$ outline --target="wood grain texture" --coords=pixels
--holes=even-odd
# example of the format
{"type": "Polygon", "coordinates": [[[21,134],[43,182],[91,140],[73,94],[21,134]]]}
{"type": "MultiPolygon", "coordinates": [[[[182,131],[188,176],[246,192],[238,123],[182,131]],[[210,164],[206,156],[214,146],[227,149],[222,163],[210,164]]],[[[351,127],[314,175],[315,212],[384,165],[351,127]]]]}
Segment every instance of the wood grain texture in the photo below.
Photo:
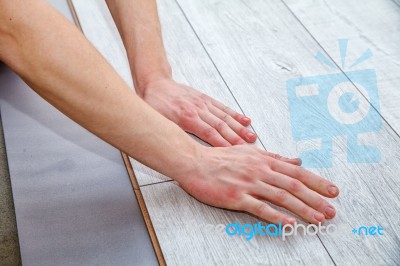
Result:
{"type": "MultiPolygon", "coordinates": [[[[399,198],[400,186],[398,177],[400,152],[398,137],[385,122],[379,132],[360,136],[358,141],[376,146],[381,150],[383,160],[378,164],[350,164],[346,162],[347,145],[345,137],[334,138],[334,168],[314,170],[338,184],[341,189],[341,197],[333,202],[338,208],[338,216],[332,223],[343,226],[349,230],[338,236],[320,236],[327,252],[316,237],[297,237],[284,242],[276,238],[258,238],[249,242],[239,238],[228,238],[227,234],[210,233],[208,224],[226,224],[235,220],[245,223],[256,221],[248,215],[214,208],[202,204],[190,197],[172,182],[148,185],[169,179],[132,161],[143,194],[167,263],[184,265],[229,264],[332,264],[329,254],[337,265],[384,264],[395,264],[399,259],[399,234],[395,229],[399,227],[399,198]],[[360,225],[382,225],[386,231],[385,237],[357,237],[351,233],[351,229],[360,225]]],[[[290,78],[340,72],[338,68],[332,70],[314,60],[314,54],[322,49],[282,3],[265,1],[219,1],[215,0],[199,1],[192,0],[178,1],[185,15],[173,1],[158,1],[164,37],[169,58],[173,66],[175,79],[192,85],[238,110],[237,106],[226,87],[225,81],[245,114],[253,118],[253,127],[267,149],[291,156],[295,156],[305,149],[318,148],[318,141],[307,141],[298,144],[292,140],[285,81],[290,78]],[[201,43],[196,38],[197,33],[201,43]]],[[[87,19],[88,28],[92,33],[91,42],[102,42],[96,35],[105,33],[98,26],[109,28],[110,19],[105,15],[83,10],[94,10],[93,5],[102,5],[102,2],[73,0],[80,3],[82,15],[107,21],[94,23],[87,19]]],[[[104,53],[110,62],[120,53],[106,47],[104,53]]],[[[325,122],[324,127],[332,127],[325,122]]]]}
{"type": "MultiPolygon", "coordinates": [[[[298,238],[292,241],[282,242],[277,239],[260,239],[259,245],[266,248],[254,249],[254,244],[250,243],[237,247],[237,242],[226,241],[221,234],[210,234],[211,240],[203,239],[200,235],[207,234],[202,227],[197,230],[183,229],[184,225],[188,222],[187,218],[199,220],[208,213],[216,211],[215,219],[208,221],[212,224],[217,222],[222,223],[226,222],[224,213],[233,219],[237,213],[220,210],[198,203],[175,185],[164,183],[155,192],[152,188],[157,185],[148,185],[150,181],[164,180],[163,176],[133,161],[133,167],[140,186],[147,191],[154,191],[155,195],[150,192],[144,196],[167,263],[173,265],[179,264],[186,265],[225,263],[237,264],[247,262],[255,262],[271,264],[282,264],[286,262],[306,264],[321,262],[325,264],[331,264],[331,260],[317,237],[298,238]],[[215,251],[210,254],[210,249],[204,249],[200,252],[189,252],[193,255],[188,256],[187,252],[205,247],[211,242],[215,242],[215,251]],[[181,219],[181,207],[187,204],[186,209],[194,209],[191,213],[181,219]],[[165,199],[160,198],[164,204],[151,204],[158,198],[157,194],[164,195],[165,199]],[[241,259],[235,258],[235,253],[248,254],[241,259]],[[176,234],[177,228],[182,228],[182,235],[171,237],[176,234]],[[169,205],[181,202],[178,209],[169,205]],[[172,185],[176,189],[172,191],[169,189],[172,185]],[[176,215],[179,208],[179,216],[176,215]],[[254,260],[250,259],[253,255],[254,260]]],[[[229,91],[199,42],[176,4],[172,1],[159,1],[159,10],[163,28],[163,33],[170,60],[174,70],[174,77],[181,82],[189,84],[229,105],[235,109],[240,111],[229,91]]],[[[91,5],[100,5],[102,3],[86,1],[83,8],[81,3],[75,7],[79,16],[86,16],[85,20],[80,18],[83,29],[88,22],[93,28],[93,23],[87,18],[88,14],[82,10],[99,10],[91,5]]],[[[118,57],[119,51],[115,55],[109,50],[103,54],[112,64],[112,58],[118,57]]],[[[95,43],[102,40],[93,34],[88,34],[91,41],[95,43]]],[[[96,33],[105,33],[97,28],[96,33]]],[[[244,214],[239,214],[240,216],[250,218],[244,214]]],[[[94,17],[102,17],[98,14],[94,17]]],[[[102,25],[99,21],[96,25],[102,25]]]]}
{"type": "Polygon", "coordinates": [[[233,237],[226,235],[225,226],[236,221],[240,223],[257,223],[257,219],[243,213],[223,210],[204,205],[188,195],[174,182],[166,182],[161,184],[157,184],[141,187],[142,192],[165,257],[168,265],[334,265],[318,239],[314,236],[303,236],[293,237],[283,241],[278,237],[266,237],[258,236],[249,241],[242,237],[233,237]]]}
{"type": "MultiPolygon", "coordinates": [[[[254,120],[253,125],[261,140],[268,149],[282,153],[295,155],[302,149],[299,144],[292,141],[285,83],[287,79],[300,76],[304,77],[341,71],[333,70],[315,61],[314,54],[322,49],[293,16],[283,3],[262,1],[229,1],[207,0],[209,1],[178,0],[188,19],[233,93],[246,114],[254,120]]],[[[387,234],[380,238],[367,238],[357,237],[350,232],[338,238],[327,236],[319,236],[336,264],[396,264],[399,260],[399,234],[396,229],[399,225],[399,205],[400,183],[398,178],[400,153],[399,138],[387,124],[383,123],[382,129],[375,133],[369,133],[359,137],[360,141],[374,145],[381,150],[382,158],[381,163],[371,164],[348,164],[345,157],[347,145],[344,137],[334,138],[334,160],[332,168],[313,170],[334,182],[341,188],[341,197],[333,202],[337,207],[339,213],[333,223],[346,225],[352,228],[362,225],[373,225],[380,224],[387,229],[387,234]]],[[[328,128],[333,125],[321,124],[320,126],[328,128]]]]}
{"type": "Polygon", "coordinates": [[[327,1],[315,1],[311,0],[301,1],[285,0],[286,4],[327,52],[332,55],[332,59],[345,71],[371,68],[376,70],[380,100],[380,108],[383,116],[399,135],[400,133],[400,95],[397,90],[400,82],[400,51],[399,47],[400,39],[400,6],[390,0],[369,0],[361,2],[353,0],[347,1],[342,0],[333,2],[327,1]],[[341,66],[337,39],[349,39],[345,67],[341,66]],[[373,56],[355,68],[349,67],[367,49],[371,49],[373,56]]]}

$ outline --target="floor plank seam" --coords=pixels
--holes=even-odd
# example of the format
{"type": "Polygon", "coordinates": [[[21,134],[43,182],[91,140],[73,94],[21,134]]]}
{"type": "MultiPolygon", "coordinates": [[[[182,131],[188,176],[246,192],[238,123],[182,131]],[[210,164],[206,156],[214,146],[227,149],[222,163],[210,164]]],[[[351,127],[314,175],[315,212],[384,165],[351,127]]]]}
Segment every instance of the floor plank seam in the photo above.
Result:
{"type": "Polygon", "coordinates": [[[166,264],[164,256],[158,238],[151,220],[150,214],[149,213],[142,193],[139,186],[131,163],[130,162],[128,155],[121,151],[121,155],[130,179],[132,186],[134,192],[136,197],[143,217],[154,249],[158,262],[160,266],[165,266],[166,264]]]}
{"type": "Polygon", "coordinates": [[[391,1],[395,3],[394,4],[398,6],[400,9],[400,3],[394,0],[391,1]]]}
{"type": "Polygon", "coordinates": [[[141,185],[140,185],[138,189],[142,188],[143,187],[154,185],[160,184],[168,182],[172,182],[175,180],[170,179],[172,180],[165,180],[157,182],[147,184],[141,185]]]}

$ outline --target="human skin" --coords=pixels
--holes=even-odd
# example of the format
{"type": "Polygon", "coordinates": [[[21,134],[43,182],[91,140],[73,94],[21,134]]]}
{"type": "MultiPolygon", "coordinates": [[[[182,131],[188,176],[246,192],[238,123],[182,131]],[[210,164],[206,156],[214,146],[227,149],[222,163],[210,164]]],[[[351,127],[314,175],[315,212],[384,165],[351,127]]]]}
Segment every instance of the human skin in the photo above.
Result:
{"type": "Polygon", "coordinates": [[[321,196],[336,197],[339,192],[335,184],[300,167],[298,159],[288,159],[259,149],[251,145],[239,145],[227,147],[205,147],[192,140],[182,129],[159,113],[137,96],[79,31],[44,0],[18,0],[10,1],[0,0],[0,59],[24,79],[26,83],[42,97],[79,124],[99,137],[147,166],[176,180],[184,190],[202,202],[218,207],[248,212],[270,222],[295,223],[294,216],[274,210],[265,200],[286,208],[311,223],[316,223],[332,218],[335,214],[335,209],[321,196]]]}
{"type": "Polygon", "coordinates": [[[137,94],[150,105],[166,117],[177,124],[184,130],[195,135],[214,146],[228,146],[256,141],[256,135],[245,127],[251,123],[250,119],[234,111],[208,96],[188,86],[175,82],[172,78],[172,73],[170,65],[167,59],[163,43],[157,9],[156,0],[106,0],[108,6],[120,33],[126,49],[137,94]]]}

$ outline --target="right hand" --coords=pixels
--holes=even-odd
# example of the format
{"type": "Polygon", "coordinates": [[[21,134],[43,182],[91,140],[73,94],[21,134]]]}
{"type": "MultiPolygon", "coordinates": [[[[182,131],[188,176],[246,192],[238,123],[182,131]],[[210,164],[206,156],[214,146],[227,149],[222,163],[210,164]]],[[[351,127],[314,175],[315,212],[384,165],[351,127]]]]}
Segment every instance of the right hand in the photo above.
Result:
{"type": "Polygon", "coordinates": [[[257,136],[247,128],[252,123],[250,119],[236,112],[212,98],[188,86],[178,83],[171,79],[157,79],[147,83],[145,87],[138,90],[142,92],[141,97],[152,107],[186,131],[195,135],[204,141],[214,146],[222,147],[255,142],[257,136]]]}
{"type": "Polygon", "coordinates": [[[215,148],[204,147],[194,169],[183,177],[178,180],[183,189],[201,202],[218,207],[247,212],[272,223],[293,224],[297,221],[291,216],[278,211],[263,201],[268,201],[274,204],[285,208],[298,215],[308,222],[316,224],[334,217],[336,213],[335,208],[320,196],[333,198],[339,195],[339,189],[331,182],[299,166],[301,163],[300,159],[290,159],[262,150],[250,145],[241,145],[229,147],[215,148]]]}

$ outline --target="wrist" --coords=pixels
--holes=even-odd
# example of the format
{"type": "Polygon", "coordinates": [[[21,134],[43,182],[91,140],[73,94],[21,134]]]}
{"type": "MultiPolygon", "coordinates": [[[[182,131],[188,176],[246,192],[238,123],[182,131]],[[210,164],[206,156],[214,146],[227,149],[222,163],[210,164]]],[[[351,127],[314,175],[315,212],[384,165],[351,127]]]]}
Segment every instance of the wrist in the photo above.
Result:
{"type": "Polygon", "coordinates": [[[181,167],[174,168],[174,174],[170,176],[176,181],[181,184],[190,183],[192,178],[196,178],[202,172],[205,158],[207,158],[207,147],[204,146],[195,141],[194,140],[194,144],[192,148],[192,152],[186,154],[184,160],[181,161],[182,163],[181,167]]]}
{"type": "Polygon", "coordinates": [[[167,62],[165,65],[155,70],[139,70],[133,71],[133,79],[136,91],[140,97],[144,98],[143,97],[149,84],[161,80],[172,80],[172,70],[169,64],[167,62]]]}

